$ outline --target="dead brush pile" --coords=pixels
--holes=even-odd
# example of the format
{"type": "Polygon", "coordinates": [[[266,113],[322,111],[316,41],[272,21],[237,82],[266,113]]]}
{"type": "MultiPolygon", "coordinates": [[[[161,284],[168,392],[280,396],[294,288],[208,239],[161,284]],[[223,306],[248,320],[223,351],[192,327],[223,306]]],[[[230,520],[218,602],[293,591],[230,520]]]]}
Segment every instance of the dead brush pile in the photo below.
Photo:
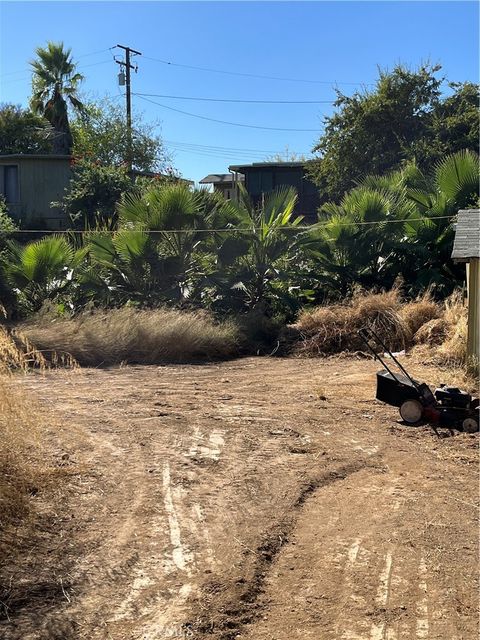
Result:
{"type": "Polygon", "coordinates": [[[403,303],[398,289],[380,293],[358,292],[346,303],[320,307],[301,313],[294,327],[300,334],[301,339],[293,349],[297,354],[308,356],[326,355],[342,352],[354,352],[365,348],[358,335],[358,330],[366,326],[372,328],[381,338],[387,346],[393,350],[405,349],[411,345],[415,334],[424,323],[441,315],[441,307],[432,300],[428,293],[417,300],[407,304],[403,303]]]}
{"type": "Polygon", "coordinates": [[[83,314],[72,319],[34,320],[24,324],[20,330],[42,353],[68,354],[81,365],[88,366],[114,365],[122,363],[149,364],[224,359],[237,355],[238,330],[232,322],[217,323],[205,312],[190,312],[171,309],[141,310],[122,308],[83,314]]]}
{"type": "Polygon", "coordinates": [[[455,292],[444,303],[442,316],[435,320],[425,323],[414,335],[415,346],[413,352],[424,360],[453,367],[463,367],[467,365],[467,369],[473,369],[478,368],[478,363],[466,363],[467,330],[467,307],[464,303],[461,292],[455,292]]]}

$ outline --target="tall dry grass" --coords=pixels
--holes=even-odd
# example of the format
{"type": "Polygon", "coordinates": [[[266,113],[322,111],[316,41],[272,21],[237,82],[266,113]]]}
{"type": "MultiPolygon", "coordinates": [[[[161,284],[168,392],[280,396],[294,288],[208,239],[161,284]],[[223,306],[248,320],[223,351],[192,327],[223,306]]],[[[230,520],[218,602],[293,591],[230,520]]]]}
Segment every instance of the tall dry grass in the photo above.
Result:
{"type": "Polygon", "coordinates": [[[39,417],[32,409],[32,405],[20,388],[15,378],[3,371],[0,375],[0,539],[7,528],[28,512],[29,494],[36,481],[38,470],[38,457],[34,454],[38,447],[38,431],[39,417]]]}
{"type": "Polygon", "coordinates": [[[205,312],[190,312],[171,309],[141,310],[123,308],[85,314],[71,319],[30,321],[21,327],[21,331],[31,343],[44,354],[68,354],[80,364],[86,366],[116,365],[121,363],[148,364],[226,359],[237,355],[238,330],[232,322],[217,323],[205,312]]]}
{"type": "Polygon", "coordinates": [[[31,490],[38,480],[39,469],[38,442],[38,432],[42,414],[32,409],[32,401],[26,396],[13,372],[19,370],[24,372],[30,367],[44,368],[45,362],[42,355],[30,345],[28,341],[20,336],[15,337],[0,325],[0,556],[3,551],[1,541],[7,544],[9,528],[16,525],[28,512],[29,508],[31,490]]]}
{"type": "Polygon", "coordinates": [[[393,289],[389,292],[373,293],[358,291],[346,303],[319,307],[301,313],[295,326],[302,338],[294,350],[303,355],[311,356],[361,350],[365,348],[357,331],[363,327],[369,327],[375,331],[389,348],[396,350],[407,348],[412,344],[413,337],[423,323],[441,316],[441,308],[433,301],[428,293],[416,300],[405,304],[398,289],[393,289]]]}

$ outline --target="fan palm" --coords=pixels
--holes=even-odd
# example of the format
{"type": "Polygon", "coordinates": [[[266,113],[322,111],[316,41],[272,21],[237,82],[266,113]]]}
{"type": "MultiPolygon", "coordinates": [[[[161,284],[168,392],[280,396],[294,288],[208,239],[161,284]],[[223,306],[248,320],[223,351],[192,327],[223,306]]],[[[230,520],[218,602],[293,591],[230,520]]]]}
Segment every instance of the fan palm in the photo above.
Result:
{"type": "Polygon", "coordinates": [[[11,241],[8,245],[8,255],[4,262],[4,271],[7,280],[18,294],[21,305],[29,312],[38,310],[46,299],[53,299],[67,288],[72,282],[73,271],[84,258],[85,252],[81,249],[76,251],[65,237],[50,236],[24,245],[11,241]]]}
{"type": "Polygon", "coordinates": [[[80,111],[84,105],[78,98],[78,86],[84,77],[76,71],[76,66],[71,57],[71,49],[65,49],[63,43],[55,43],[49,42],[46,48],[38,47],[36,51],[37,59],[30,63],[33,69],[31,107],[34,112],[45,117],[54,129],[53,146],[54,153],[63,154],[70,154],[73,142],[68,119],[68,104],[80,111]]]}
{"type": "Polygon", "coordinates": [[[120,228],[126,231],[137,230],[155,233],[149,235],[145,249],[156,265],[154,270],[166,286],[169,281],[168,288],[171,296],[177,300],[196,295],[199,281],[203,278],[203,266],[202,261],[206,254],[212,253],[216,246],[216,238],[222,234],[216,230],[226,228],[237,221],[238,217],[237,211],[218,194],[207,192],[203,190],[191,190],[184,184],[171,184],[152,188],[142,194],[126,194],[118,206],[118,216],[120,228]]]}
{"type": "Polygon", "coordinates": [[[378,190],[374,188],[373,179],[369,178],[366,184],[358,187],[346,194],[340,204],[325,204],[321,212],[327,216],[305,234],[304,248],[317,267],[321,284],[333,295],[345,295],[355,283],[365,287],[391,286],[399,271],[399,255],[405,235],[404,224],[415,212],[415,206],[405,198],[401,188],[390,188],[383,178],[380,182],[378,190]]]}
{"type": "Polygon", "coordinates": [[[293,297],[290,293],[288,273],[295,251],[298,233],[291,232],[302,222],[302,217],[294,217],[294,208],[298,197],[294,188],[281,187],[268,194],[259,208],[255,207],[243,186],[240,186],[240,198],[237,204],[229,204],[235,212],[239,229],[234,235],[229,235],[217,238],[220,242],[217,248],[217,270],[211,274],[209,279],[217,293],[217,299],[226,303],[229,308],[257,310],[271,312],[272,303],[280,299],[287,307],[293,305],[293,297]]]}

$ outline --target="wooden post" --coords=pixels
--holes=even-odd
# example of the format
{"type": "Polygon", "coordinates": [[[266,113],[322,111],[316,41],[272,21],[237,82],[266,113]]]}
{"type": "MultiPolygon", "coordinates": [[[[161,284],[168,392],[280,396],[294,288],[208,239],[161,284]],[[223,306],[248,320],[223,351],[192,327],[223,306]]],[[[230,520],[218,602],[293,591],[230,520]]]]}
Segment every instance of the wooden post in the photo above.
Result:
{"type": "Polygon", "coordinates": [[[468,327],[467,350],[467,358],[469,362],[472,362],[478,366],[480,359],[480,258],[471,258],[469,262],[468,293],[468,327]]]}

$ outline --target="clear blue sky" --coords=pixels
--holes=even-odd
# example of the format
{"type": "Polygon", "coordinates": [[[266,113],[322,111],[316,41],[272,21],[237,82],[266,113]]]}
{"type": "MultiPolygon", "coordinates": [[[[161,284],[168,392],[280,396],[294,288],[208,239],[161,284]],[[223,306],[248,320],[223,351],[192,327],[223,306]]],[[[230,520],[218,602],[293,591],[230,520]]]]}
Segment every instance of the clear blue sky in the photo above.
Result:
{"type": "MultiPolygon", "coordinates": [[[[0,101],[27,105],[30,92],[28,65],[36,46],[61,39],[71,48],[86,79],[81,90],[91,96],[114,95],[123,104],[117,84],[118,69],[108,48],[118,43],[131,46],[145,54],[137,59],[139,70],[132,80],[133,92],[183,96],[259,100],[334,100],[333,82],[347,94],[376,78],[378,65],[389,68],[400,61],[414,67],[426,59],[441,63],[447,79],[479,81],[479,8],[477,2],[109,2],[0,2],[0,101]],[[299,82],[262,79],[208,72],[163,64],[147,58],[155,58],[184,65],[321,82],[299,82]]],[[[159,122],[159,131],[173,154],[173,163],[185,177],[198,180],[210,172],[226,172],[229,164],[258,161],[284,149],[308,154],[321,131],[322,117],[332,112],[330,104],[245,104],[186,101],[169,98],[151,98],[161,104],[207,117],[257,126],[314,130],[310,131],[278,131],[230,126],[177,113],[134,97],[134,108],[143,112],[145,119],[159,122]],[[223,146],[227,151],[210,148],[223,146]]]]}

